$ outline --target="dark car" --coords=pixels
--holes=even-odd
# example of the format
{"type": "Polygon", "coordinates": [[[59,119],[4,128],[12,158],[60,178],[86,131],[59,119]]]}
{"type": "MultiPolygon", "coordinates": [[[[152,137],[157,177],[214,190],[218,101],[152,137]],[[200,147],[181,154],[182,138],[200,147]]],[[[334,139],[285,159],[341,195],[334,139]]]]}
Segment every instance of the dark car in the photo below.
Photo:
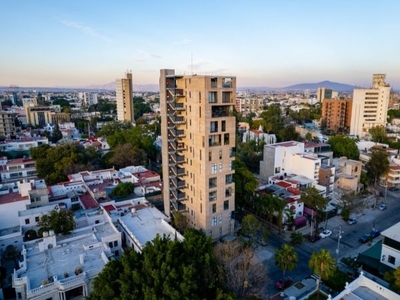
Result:
{"type": "Polygon", "coordinates": [[[359,238],[359,242],[361,243],[365,243],[371,241],[373,240],[371,239],[378,237],[380,235],[380,231],[376,229],[370,232],[365,234],[359,238]]]}
{"type": "Polygon", "coordinates": [[[275,284],[275,288],[279,290],[285,289],[286,287],[290,286],[293,282],[292,278],[288,276],[286,277],[282,280],[282,279],[276,282],[275,284]]]}
{"type": "Polygon", "coordinates": [[[399,191],[399,188],[397,187],[392,187],[388,189],[390,190],[388,191],[399,191]]]}
{"type": "Polygon", "coordinates": [[[310,242],[315,242],[321,239],[321,236],[318,234],[313,234],[315,235],[310,235],[308,239],[310,242]]]}
{"type": "Polygon", "coordinates": [[[349,218],[347,222],[349,225],[352,225],[357,223],[357,219],[355,218],[349,218]]]}

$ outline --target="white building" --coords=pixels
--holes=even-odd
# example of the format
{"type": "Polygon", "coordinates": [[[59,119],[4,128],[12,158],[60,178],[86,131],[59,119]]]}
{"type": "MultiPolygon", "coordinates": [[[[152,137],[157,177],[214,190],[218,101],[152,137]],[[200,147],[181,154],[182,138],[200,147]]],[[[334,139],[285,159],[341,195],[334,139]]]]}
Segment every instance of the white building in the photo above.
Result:
{"type": "Polygon", "coordinates": [[[396,270],[400,265],[400,222],[387,229],[381,233],[383,237],[382,242],[381,263],[386,265],[396,270]]]}
{"type": "Polygon", "coordinates": [[[350,133],[352,135],[358,136],[361,138],[368,136],[369,129],[376,126],[386,126],[387,118],[387,113],[390,95],[390,85],[385,83],[386,74],[373,74],[373,80],[372,87],[369,89],[355,88],[353,94],[353,100],[351,116],[350,133]]]}

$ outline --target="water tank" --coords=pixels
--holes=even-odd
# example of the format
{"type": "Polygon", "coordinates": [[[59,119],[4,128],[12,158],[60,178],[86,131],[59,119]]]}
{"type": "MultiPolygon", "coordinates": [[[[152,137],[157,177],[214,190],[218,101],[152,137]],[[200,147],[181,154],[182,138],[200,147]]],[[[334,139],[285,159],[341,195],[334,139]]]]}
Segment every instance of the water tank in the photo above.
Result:
{"type": "Polygon", "coordinates": [[[134,215],[136,214],[136,208],[131,208],[131,214],[134,215]]]}
{"type": "Polygon", "coordinates": [[[50,235],[49,234],[47,231],[43,231],[43,237],[46,238],[50,235]]]}

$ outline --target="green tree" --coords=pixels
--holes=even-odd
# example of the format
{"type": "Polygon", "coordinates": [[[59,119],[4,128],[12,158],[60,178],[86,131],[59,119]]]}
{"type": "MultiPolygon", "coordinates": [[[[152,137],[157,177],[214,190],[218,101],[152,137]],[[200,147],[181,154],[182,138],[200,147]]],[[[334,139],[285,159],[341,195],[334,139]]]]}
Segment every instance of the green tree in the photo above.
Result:
{"type": "Polygon", "coordinates": [[[311,133],[309,132],[307,132],[305,136],[305,139],[308,141],[312,141],[313,139],[313,137],[311,133]]]}
{"type": "Polygon", "coordinates": [[[318,298],[319,296],[320,286],[320,282],[321,280],[325,280],[329,278],[333,275],[336,268],[334,260],[331,255],[330,252],[325,249],[322,249],[318,252],[313,252],[309,261],[309,268],[314,272],[312,273],[320,277],[320,280],[318,280],[318,298]]]}
{"type": "Polygon", "coordinates": [[[242,229],[241,229],[243,234],[252,237],[254,237],[262,227],[262,225],[260,221],[253,215],[251,214],[247,214],[249,215],[244,216],[242,222],[242,229]]]}
{"type": "Polygon", "coordinates": [[[298,263],[298,255],[294,248],[292,246],[285,244],[283,244],[280,248],[276,250],[275,257],[275,264],[278,268],[282,270],[282,279],[286,278],[285,277],[286,271],[291,271],[295,269],[298,263]]]}
{"type": "Polygon", "coordinates": [[[90,300],[101,299],[189,299],[233,299],[221,290],[222,284],[217,261],[213,254],[212,240],[203,233],[192,229],[186,229],[184,241],[172,240],[167,237],[157,236],[153,241],[146,244],[141,253],[131,250],[123,254],[121,259],[107,264],[93,282],[93,291],[90,296],[90,300]]]}
{"type": "Polygon", "coordinates": [[[130,143],[125,144],[117,145],[113,151],[112,150],[112,155],[109,159],[108,164],[115,166],[117,169],[129,166],[136,165],[145,165],[147,160],[147,156],[145,150],[139,148],[134,146],[130,143]]]}
{"type": "Polygon", "coordinates": [[[400,267],[398,267],[393,273],[395,281],[394,282],[395,287],[396,285],[397,291],[400,291],[400,267]]]}
{"type": "Polygon", "coordinates": [[[19,269],[19,266],[18,259],[20,255],[20,253],[17,248],[13,245],[8,245],[5,249],[3,255],[4,259],[8,260],[12,260],[14,263],[15,269],[19,269]]]}
{"type": "Polygon", "coordinates": [[[329,138],[328,142],[331,146],[331,148],[333,152],[334,157],[340,157],[344,156],[350,159],[358,160],[359,158],[359,154],[360,154],[356,144],[356,140],[353,139],[347,136],[343,136],[337,135],[338,136],[333,136],[329,138]]]}
{"type": "Polygon", "coordinates": [[[130,195],[134,192],[134,184],[130,182],[124,182],[120,183],[110,192],[110,196],[113,197],[124,197],[130,195]]]}
{"type": "Polygon", "coordinates": [[[316,220],[316,228],[318,228],[318,225],[321,220],[321,216],[325,215],[324,214],[324,211],[328,203],[328,200],[321,195],[315,187],[309,187],[301,191],[301,199],[307,207],[308,207],[314,210],[318,213],[316,220]]]}
{"type": "Polygon", "coordinates": [[[387,142],[387,138],[386,127],[384,126],[377,126],[370,128],[368,132],[371,136],[372,141],[376,142],[377,143],[382,143],[387,142]]]}
{"type": "Polygon", "coordinates": [[[236,158],[233,162],[234,167],[235,171],[234,177],[235,187],[235,202],[238,207],[243,207],[246,203],[250,201],[258,185],[258,181],[253,174],[240,159],[241,158],[236,158]]]}
{"type": "Polygon", "coordinates": [[[53,209],[50,213],[42,216],[38,222],[38,226],[42,228],[39,229],[42,231],[54,230],[55,233],[59,233],[66,234],[70,233],[77,226],[75,221],[73,212],[71,210],[61,209],[53,209]]]}
{"type": "Polygon", "coordinates": [[[379,180],[381,176],[385,175],[389,170],[389,156],[387,152],[383,149],[377,148],[373,148],[371,154],[369,161],[365,164],[365,167],[367,171],[368,176],[373,179],[374,186],[377,182],[379,180]]]}
{"type": "Polygon", "coordinates": [[[174,211],[172,214],[172,218],[174,227],[181,233],[185,233],[184,232],[188,227],[188,220],[186,214],[183,213],[179,211],[174,211]]]}
{"type": "Polygon", "coordinates": [[[300,232],[295,231],[291,233],[290,238],[291,236],[291,241],[290,241],[292,245],[297,245],[301,244],[304,240],[303,234],[300,232]]]}
{"type": "Polygon", "coordinates": [[[268,109],[264,111],[260,114],[260,118],[264,119],[266,127],[265,129],[268,133],[270,132],[276,134],[277,136],[279,132],[284,126],[284,120],[283,118],[281,109],[279,105],[275,104],[268,106],[268,109]]]}
{"type": "Polygon", "coordinates": [[[283,218],[287,205],[286,201],[285,201],[278,197],[273,197],[274,205],[275,208],[274,208],[277,213],[277,224],[279,229],[279,233],[280,235],[281,231],[283,224],[283,218]]]}
{"type": "Polygon", "coordinates": [[[286,126],[278,132],[278,136],[280,141],[290,141],[292,140],[297,141],[301,140],[300,134],[298,133],[293,125],[290,125],[286,126]]]}

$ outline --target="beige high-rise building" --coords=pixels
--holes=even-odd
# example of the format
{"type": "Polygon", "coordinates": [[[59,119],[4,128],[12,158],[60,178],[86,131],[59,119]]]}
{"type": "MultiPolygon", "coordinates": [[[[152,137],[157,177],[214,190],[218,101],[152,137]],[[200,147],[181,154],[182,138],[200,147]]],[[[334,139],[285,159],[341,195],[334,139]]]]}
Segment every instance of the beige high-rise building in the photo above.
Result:
{"type": "Polygon", "coordinates": [[[350,134],[359,136],[361,138],[365,137],[368,133],[369,129],[376,126],[386,126],[387,120],[387,113],[390,95],[390,85],[385,83],[386,74],[374,74],[372,87],[369,89],[362,89],[360,88],[354,89],[353,96],[352,112],[351,117],[350,134]]]}
{"type": "Polygon", "coordinates": [[[116,80],[116,91],[117,113],[117,117],[118,121],[126,121],[131,123],[135,123],[134,116],[133,94],[132,77],[132,73],[126,73],[126,78],[116,80]]]}
{"type": "Polygon", "coordinates": [[[322,102],[325,99],[332,99],[333,97],[333,89],[329,88],[322,87],[318,87],[316,97],[317,95],[317,100],[318,102],[322,102]]]}
{"type": "Polygon", "coordinates": [[[236,77],[202,76],[195,75],[185,76],[175,75],[175,70],[160,70],[160,98],[162,130],[163,190],[165,213],[169,216],[173,210],[186,210],[190,226],[204,231],[215,239],[222,237],[233,232],[234,223],[231,216],[235,206],[233,173],[233,166],[235,141],[236,121],[232,114],[236,101],[236,77]]]}

